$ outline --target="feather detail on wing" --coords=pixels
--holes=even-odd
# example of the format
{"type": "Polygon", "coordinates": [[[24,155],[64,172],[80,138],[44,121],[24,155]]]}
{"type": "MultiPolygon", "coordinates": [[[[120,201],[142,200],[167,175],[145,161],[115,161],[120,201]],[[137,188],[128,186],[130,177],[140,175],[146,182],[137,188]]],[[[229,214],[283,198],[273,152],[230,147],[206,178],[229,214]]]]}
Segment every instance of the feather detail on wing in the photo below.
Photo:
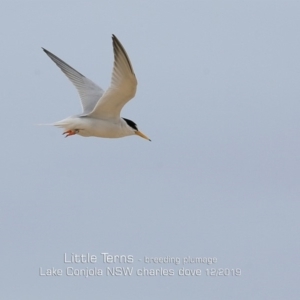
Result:
{"type": "Polygon", "coordinates": [[[137,81],[130,61],[128,56],[124,48],[120,42],[115,35],[112,35],[113,46],[114,54],[114,63],[112,75],[111,84],[107,91],[103,95],[96,105],[93,111],[88,115],[95,118],[110,119],[117,119],[120,117],[120,113],[123,107],[129,100],[133,98],[136,92],[137,85],[137,81]]]}
{"type": "Polygon", "coordinates": [[[100,87],[70,66],[62,60],[47,50],[42,48],[44,51],[69,79],[73,83],[77,90],[80,96],[83,110],[83,114],[87,114],[91,112],[95,107],[98,101],[102,96],[104,92],[100,87]]]}

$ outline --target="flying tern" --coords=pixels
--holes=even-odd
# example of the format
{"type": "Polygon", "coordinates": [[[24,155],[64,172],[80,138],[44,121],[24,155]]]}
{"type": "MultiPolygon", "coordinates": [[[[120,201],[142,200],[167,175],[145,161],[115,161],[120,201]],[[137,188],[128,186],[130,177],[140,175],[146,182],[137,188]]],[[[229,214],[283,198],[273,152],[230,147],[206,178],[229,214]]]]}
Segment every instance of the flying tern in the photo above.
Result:
{"type": "Polygon", "coordinates": [[[152,141],[139,130],[136,123],[128,119],[120,117],[121,110],[125,104],[135,96],[137,85],[137,80],[132,65],[124,48],[115,35],[112,35],[112,40],[114,55],[114,62],[110,87],[105,91],[96,84],[77,71],[69,65],[46,49],[42,48],[43,50],[70,80],[76,88],[80,96],[83,113],[74,115],[60,121],[50,124],[64,129],[63,133],[66,137],[77,134],[86,137],[92,136],[106,138],[119,138],[132,135],[137,135],[147,140],[152,141]]]}

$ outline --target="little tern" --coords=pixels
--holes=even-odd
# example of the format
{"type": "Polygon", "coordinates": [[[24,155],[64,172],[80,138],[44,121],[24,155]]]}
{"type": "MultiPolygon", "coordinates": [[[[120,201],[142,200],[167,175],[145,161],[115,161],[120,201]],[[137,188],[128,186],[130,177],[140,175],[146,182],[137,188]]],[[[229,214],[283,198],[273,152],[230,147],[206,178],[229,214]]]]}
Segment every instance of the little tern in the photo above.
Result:
{"type": "Polygon", "coordinates": [[[70,80],[76,88],[80,96],[83,112],[51,124],[64,129],[65,137],[77,134],[84,137],[92,136],[106,138],[119,138],[132,135],[137,135],[147,140],[152,141],[139,130],[136,123],[128,119],[120,117],[120,113],[124,105],[135,96],[137,85],[137,80],[127,53],[122,45],[115,35],[112,35],[112,40],[114,55],[114,62],[110,87],[105,91],[89,79],[84,76],[62,60],[47,50],[43,48],[43,50],[70,80]]]}

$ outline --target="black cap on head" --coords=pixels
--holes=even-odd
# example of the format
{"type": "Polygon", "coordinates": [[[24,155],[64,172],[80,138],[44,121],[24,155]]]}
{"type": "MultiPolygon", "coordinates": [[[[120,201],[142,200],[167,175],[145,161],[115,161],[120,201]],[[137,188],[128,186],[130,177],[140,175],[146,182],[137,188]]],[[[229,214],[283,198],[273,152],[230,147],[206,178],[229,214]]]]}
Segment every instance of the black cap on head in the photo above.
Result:
{"type": "Polygon", "coordinates": [[[132,121],[128,119],[124,118],[123,118],[129,126],[135,130],[138,130],[137,125],[132,121]]]}

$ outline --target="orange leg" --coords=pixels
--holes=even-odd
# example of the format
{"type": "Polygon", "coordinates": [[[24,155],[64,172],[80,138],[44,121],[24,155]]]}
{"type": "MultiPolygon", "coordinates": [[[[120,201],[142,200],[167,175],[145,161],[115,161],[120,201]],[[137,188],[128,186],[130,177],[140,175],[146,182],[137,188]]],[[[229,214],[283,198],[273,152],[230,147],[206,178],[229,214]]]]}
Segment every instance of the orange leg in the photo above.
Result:
{"type": "Polygon", "coordinates": [[[72,136],[70,135],[74,135],[79,131],[77,130],[69,130],[67,131],[62,134],[66,134],[65,137],[72,136]]]}

